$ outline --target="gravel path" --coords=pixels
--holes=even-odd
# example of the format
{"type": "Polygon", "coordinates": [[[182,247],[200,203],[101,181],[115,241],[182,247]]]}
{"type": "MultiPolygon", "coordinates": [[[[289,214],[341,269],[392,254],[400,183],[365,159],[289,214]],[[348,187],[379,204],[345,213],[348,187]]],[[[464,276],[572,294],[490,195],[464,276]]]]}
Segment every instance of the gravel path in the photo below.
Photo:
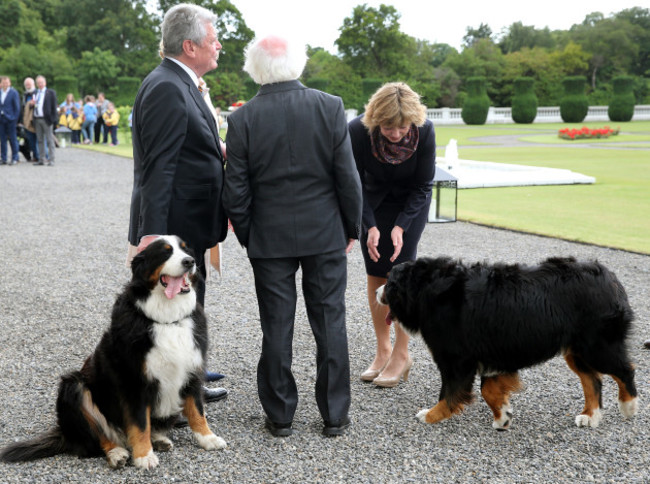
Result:
{"type": "MultiPolygon", "coordinates": [[[[298,433],[284,440],[271,437],[263,428],[263,416],[256,392],[256,367],[261,338],[250,265],[232,233],[225,242],[225,277],[209,281],[206,303],[211,335],[210,368],[227,374],[223,384],[231,391],[228,400],[208,405],[211,428],[229,443],[225,451],[207,453],[193,443],[187,429],[173,430],[174,450],[160,455],[160,467],[146,473],[131,466],[117,471],[110,470],[103,458],[82,460],[67,455],[19,465],[0,464],[0,483],[90,482],[113,483],[222,482],[226,483],[345,482],[376,483],[431,482],[549,483],[566,482],[649,482],[650,474],[649,351],[642,348],[643,341],[650,336],[650,256],[460,223],[427,225],[421,245],[420,255],[445,254],[471,261],[535,262],[552,255],[573,255],[580,258],[596,258],[615,271],[627,289],[638,319],[630,343],[631,356],[638,366],[637,383],[641,399],[639,416],[624,421],[616,408],[616,385],[608,377],[604,383],[604,418],[598,429],[576,428],[574,418],[582,410],[581,384],[560,358],[521,373],[527,387],[513,398],[514,422],[510,432],[497,432],[491,428],[491,413],[481,398],[454,419],[432,426],[420,423],[414,414],[436,402],[440,383],[438,373],[421,340],[410,341],[415,362],[409,381],[394,389],[378,389],[357,379],[372,357],[374,340],[367,307],[362,259],[357,246],[349,258],[348,325],[353,381],[352,427],[346,437],[324,439],[314,397],[315,347],[302,304],[298,310],[294,346],[294,368],[301,397],[294,423],[298,433]]],[[[54,424],[54,403],[59,374],[79,367],[94,347],[108,323],[113,300],[130,275],[124,264],[133,161],[71,148],[60,150],[55,167],[34,167],[27,163],[0,167],[0,250],[4,275],[0,280],[0,446],[44,431],[54,424]]]]}

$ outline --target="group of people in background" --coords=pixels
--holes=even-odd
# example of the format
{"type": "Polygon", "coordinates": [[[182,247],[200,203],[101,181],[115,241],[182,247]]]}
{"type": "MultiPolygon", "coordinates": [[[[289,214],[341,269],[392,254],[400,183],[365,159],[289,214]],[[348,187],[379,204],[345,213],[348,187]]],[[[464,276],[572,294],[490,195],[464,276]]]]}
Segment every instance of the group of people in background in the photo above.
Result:
{"type": "Polygon", "coordinates": [[[109,134],[111,139],[110,145],[115,147],[118,143],[117,132],[120,118],[120,114],[116,109],[114,104],[106,99],[104,93],[100,92],[97,96],[87,95],[83,98],[83,103],[75,101],[74,95],[70,93],[66,96],[66,100],[59,105],[59,127],[67,127],[72,131],[71,140],[72,144],[90,144],[102,142],[107,145],[109,134]]]}
{"type": "Polygon", "coordinates": [[[58,145],[55,135],[55,129],[63,128],[71,130],[71,144],[108,143],[109,134],[111,147],[118,144],[118,130],[120,115],[113,103],[108,100],[102,92],[98,93],[97,98],[91,95],[85,96],[83,100],[76,101],[73,94],[69,93],[61,104],[58,104],[56,92],[48,88],[46,78],[40,75],[35,78],[28,77],[24,79],[24,90],[22,96],[11,84],[11,79],[7,76],[0,76],[0,125],[1,165],[12,165],[20,162],[19,153],[22,153],[27,161],[34,161],[36,166],[48,165],[53,167],[55,159],[55,149],[58,145]],[[22,138],[25,143],[18,142],[22,138]],[[12,154],[9,158],[9,148],[12,154]]]}

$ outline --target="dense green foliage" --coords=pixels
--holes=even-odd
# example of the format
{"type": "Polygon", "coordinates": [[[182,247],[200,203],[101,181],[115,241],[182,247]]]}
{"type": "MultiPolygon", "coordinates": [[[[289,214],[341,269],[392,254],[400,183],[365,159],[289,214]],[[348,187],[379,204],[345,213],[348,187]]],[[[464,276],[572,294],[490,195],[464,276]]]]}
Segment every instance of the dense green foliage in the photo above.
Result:
{"type": "Polygon", "coordinates": [[[480,125],[485,124],[489,110],[490,104],[490,100],[487,94],[486,87],[486,79],[483,77],[473,77],[468,79],[467,84],[468,94],[462,107],[461,116],[466,125],[480,125]]]}
{"type": "Polygon", "coordinates": [[[611,121],[620,122],[630,121],[633,117],[635,104],[633,90],[633,78],[629,76],[621,76],[613,79],[613,96],[608,108],[608,116],[611,121]]]}
{"type": "Polygon", "coordinates": [[[585,78],[581,76],[571,76],[563,79],[563,85],[566,93],[560,102],[560,114],[563,121],[571,123],[579,123],[583,121],[588,112],[589,103],[585,91],[585,78]]]}
{"type": "MultiPolygon", "coordinates": [[[[347,107],[362,109],[371,93],[363,79],[407,82],[420,94],[428,107],[457,107],[465,105],[468,78],[479,76],[487,78],[488,94],[494,106],[511,106],[515,79],[524,76],[534,79],[534,89],[540,106],[558,105],[563,94],[562,81],[567,76],[582,76],[588,80],[587,96],[590,104],[608,104],[612,94],[612,79],[624,75],[632,76],[635,104],[650,103],[650,9],[637,7],[606,16],[598,12],[589,13],[582,22],[565,31],[533,28],[517,21],[496,36],[488,25],[468,26],[460,52],[448,44],[434,43],[412,37],[401,30],[399,7],[382,4],[377,8],[363,4],[350,8],[350,14],[341,20],[336,56],[320,46],[309,46],[310,59],[302,79],[309,86],[313,78],[329,92],[342,97],[347,107]]],[[[11,76],[14,85],[21,88],[24,77],[44,74],[62,98],[68,91],[80,96],[102,90],[117,99],[123,98],[118,86],[120,78],[142,78],[158,64],[159,26],[162,12],[178,2],[171,0],[102,0],[1,0],[0,10],[0,73],[11,76]]],[[[237,8],[237,0],[194,0],[217,13],[219,38],[225,53],[220,57],[219,68],[205,76],[215,104],[225,108],[237,100],[249,98],[258,91],[242,70],[244,48],[255,35],[237,8]]]]}
{"type": "Polygon", "coordinates": [[[534,91],[534,79],[527,77],[521,77],[514,80],[514,94],[512,100],[512,117],[515,123],[526,124],[532,123],[537,115],[538,101],[534,91]]]}

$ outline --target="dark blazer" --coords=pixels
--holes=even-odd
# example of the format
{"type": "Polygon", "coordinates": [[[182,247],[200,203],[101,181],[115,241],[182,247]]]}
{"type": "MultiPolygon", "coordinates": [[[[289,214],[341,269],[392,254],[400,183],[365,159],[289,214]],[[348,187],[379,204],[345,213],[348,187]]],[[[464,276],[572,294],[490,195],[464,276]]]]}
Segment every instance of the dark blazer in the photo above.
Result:
{"type": "Polygon", "coordinates": [[[407,231],[413,221],[427,204],[431,197],[435,170],[435,136],[432,122],[428,119],[419,130],[419,140],[417,149],[411,158],[398,165],[382,163],[372,155],[370,137],[366,127],[361,123],[362,115],[350,121],[349,127],[353,151],[363,190],[363,223],[366,230],[376,225],[374,210],[384,201],[403,204],[403,208],[396,221],[396,225],[407,231]]]}
{"type": "Polygon", "coordinates": [[[190,76],[172,60],[165,59],[144,80],[137,94],[133,109],[134,179],[129,230],[129,242],[136,246],[142,236],[156,234],[172,234],[180,236],[195,252],[207,249],[225,238],[227,231],[227,220],[220,201],[223,187],[223,160],[214,119],[190,76]]]}
{"type": "Polygon", "coordinates": [[[58,125],[59,116],[58,115],[58,105],[56,93],[53,89],[46,88],[45,92],[45,96],[43,104],[43,117],[46,122],[47,126],[54,125],[58,125]]]}
{"type": "Polygon", "coordinates": [[[10,86],[6,95],[4,103],[3,104],[0,97],[0,107],[1,119],[6,121],[15,122],[19,119],[20,111],[20,97],[18,91],[10,86]]]}
{"type": "Polygon", "coordinates": [[[224,204],[240,243],[247,248],[249,257],[260,258],[299,257],[324,253],[344,248],[349,238],[357,239],[359,235],[361,211],[361,189],[358,175],[355,168],[343,104],[340,98],[306,87],[297,80],[263,85],[253,99],[229,115],[226,141],[228,156],[224,194],[224,204]]]}

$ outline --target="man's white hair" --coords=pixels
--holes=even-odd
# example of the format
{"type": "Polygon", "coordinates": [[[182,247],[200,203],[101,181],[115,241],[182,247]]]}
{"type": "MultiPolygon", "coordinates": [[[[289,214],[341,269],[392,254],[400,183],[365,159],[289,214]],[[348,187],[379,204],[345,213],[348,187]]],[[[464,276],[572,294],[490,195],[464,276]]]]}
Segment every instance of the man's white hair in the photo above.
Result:
{"type": "Polygon", "coordinates": [[[306,46],[298,44],[285,38],[275,35],[269,35],[262,38],[255,38],[246,49],[244,71],[248,73],[255,82],[260,85],[296,80],[301,76],[307,61],[306,46]]]}

